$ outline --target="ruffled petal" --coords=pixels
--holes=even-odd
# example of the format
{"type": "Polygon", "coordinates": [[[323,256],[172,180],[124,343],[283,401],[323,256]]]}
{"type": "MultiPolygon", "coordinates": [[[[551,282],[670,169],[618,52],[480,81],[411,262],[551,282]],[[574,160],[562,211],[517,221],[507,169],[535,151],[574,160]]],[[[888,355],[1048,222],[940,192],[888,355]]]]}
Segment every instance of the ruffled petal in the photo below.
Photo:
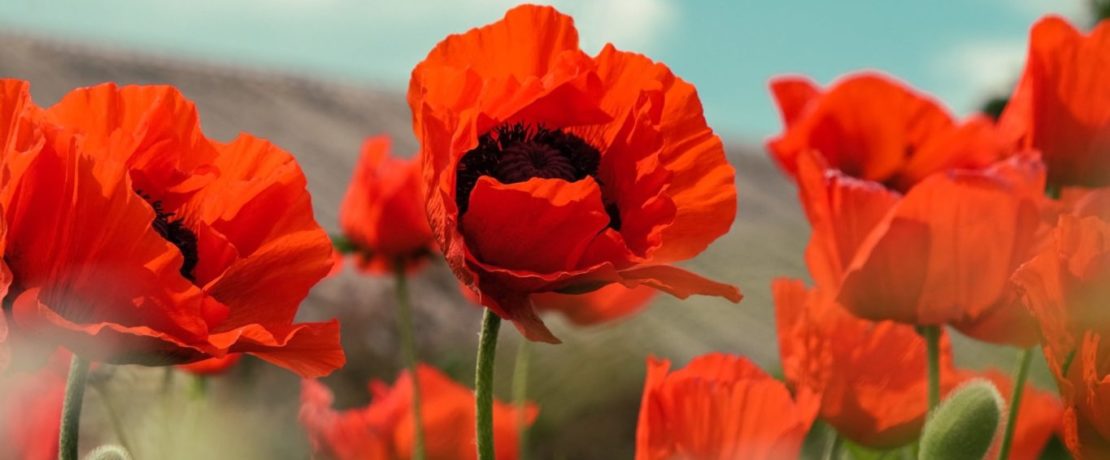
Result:
{"type": "Polygon", "coordinates": [[[659,109],[658,134],[662,144],[658,161],[671,175],[665,194],[673,201],[676,212],[673,223],[663,229],[661,246],[652,256],[657,264],[688,259],[703,251],[712,242],[729,230],[736,215],[737,201],[734,170],[727,160],[721,140],[706,123],[701,103],[694,86],[676,76],[665,66],[638,54],[619,51],[607,45],[596,58],[599,74],[607,89],[601,104],[619,120],[619,109],[631,110],[643,91],[658,92],[662,97],[659,109]]]}
{"type": "Polygon", "coordinates": [[[221,172],[220,177],[186,203],[187,217],[201,221],[220,233],[237,251],[238,258],[213,280],[202,280],[205,290],[230,308],[228,319],[218,329],[227,330],[253,323],[276,327],[289,326],[308,290],[327,274],[333,264],[331,241],[314,219],[303,173],[291,155],[266,141],[243,134],[232,143],[218,146],[220,155],[216,164],[221,172]]]}
{"type": "Polygon", "coordinates": [[[345,353],[339,343],[339,323],[335,320],[322,323],[304,323],[292,325],[281,330],[270,330],[255,324],[247,325],[234,330],[211,335],[208,340],[214,347],[234,353],[247,353],[266,361],[289,370],[305,378],[323,377],[340,368],[346,363],[345,353]]]}
{"type": "Polygon", "coordinates": [[[1013,99],[1019,101],[1004,112],[1002,123],[1023,133],[1026,145],[1043,152],[1050,183],[1061,185],[1076,185],[1092,187],[1110,185],[1110,155],[1105,154],[1110,148],[1110,87],[1104,83],[1110,79],[1110,64],[1105,57],[1110,51],[1110,23],[1103,21],[1086,37],[1060,17],[1046,17],[1032,27],[1025,73],[1013,99]]]}
{"type": "MultiPolygon", "coordinates": [[[[905,85],[881,74],[871,73],[859,73],[836,82],[808,104],[802,116],[796,106],[781,108],[795,115],[782,134],[768,141],[768,148],[783,169],[792,174],[796,169],[796,158],[803,152],[816,150],[835,168],[852,177],[880,182],[886,182],[896,175],[917,152],[937,134],[953,129],[953,122],[949,114],[934,101],[911,90],[905,85]]],[[[797,104],[796,100],[786,100],[787,104],[797,104]]]]}
{"type": "Polygon", "coordinates": [[[59,102],[46,111],[48,119],[81,132],[83,149],[101,151],[103,156],[125,164],[132,172],[135,188],[164,203],[168,209],[174,209],[182,198],[178,194],[194,191],[211,179],[211,169],[207,167],[216,156],[216,152],[202,132],[195,106],[172,86],[155,85],[118,87],[112,82],[71,91],[59,102]]]}
{"type": "Polygon", "coordinates": [[[734,303],[740,302],[743,297],[738,288],[731,285],[710,280],[697,274],[678,267],[665,265],[653,265],[651,266],[641,266],[621,271],[619,276],[627,283],[638,283],[661,290],[681,299],[697,294],[725,298],[734,303]]]}

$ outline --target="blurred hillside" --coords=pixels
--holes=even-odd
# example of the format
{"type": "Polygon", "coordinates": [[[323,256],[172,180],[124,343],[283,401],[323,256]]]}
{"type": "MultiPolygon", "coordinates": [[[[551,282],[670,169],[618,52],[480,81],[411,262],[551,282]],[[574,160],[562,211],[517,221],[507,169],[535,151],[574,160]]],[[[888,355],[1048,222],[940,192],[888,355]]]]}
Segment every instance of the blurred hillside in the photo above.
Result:
{"type": "MultiPolygon", "coordinates": [[[[549,320],[564,345],[534,347],[530,394],[542,407],[533,442],[536,458],[602,459],[631,458],[645,357],[650,354],[672,358],[681,364],[696,355],[713,350],[745,354],[775,373],[777,349],[768,284],[775,276],[804,276],[802,256],[807,230],[792,188],[757,147],[729,143],[729,156],[738,173],[739,216],[731,231],[688,266],[710,278],[738,284],[747,297],[739,306],[717,299],[695,298],[683,303],[660,296],[646,312],[618,324],[585,330],[573,329],[556,317],[549,320]]],[[[243,130],[271,140],[293,153],[305,169],[319,222],[330,231],[337,231],[337,210],[363,137],[383,133],[393,136],[397,152],[412,152],[415,148],[402,88],[379,89],[318,81],[298,76],[271,74],[33,38],[0,34],[0,76],[29,79],[36,102],[49,106],[74,87],[102,82],[173,84],[197,104],[206,134],[224,141],[243,130]]],[[[116,368],[106,390],[119,405],[123,424],[140,458],[306,458],[307,446],[296,422],[298,382],[291,374],[249,361],[230,375],[211,383],[208,403],[185,400],[171,404],[161,400],[162,371],[132,367],[116,368]]],[[[398,369],[390,280],[368,279],[348,270],[319,284],[302,307],[303,319],[341,318],[349,365],[326,380],[337,392],[340,405],[365,404],[365,384],[370,377],[392,380],[398,369]]],[[[479,311],[458,297],[453,277],[440,263],[413,280],[420,355],[470,386],[479,311]]],[[[507,400],[518,333],[506,326],[499,349],[498,396],[507,400]]],[[[113,440],[99,405],[90,399],[86,420],[94,434],[83,438],[88,449],[97,440],[113,440]]],[[[172,390],[185,393],[184,376],[177,376],[172,390]]],[[[1009,367],[1008,351],[998,362],[1009,367]]]]}

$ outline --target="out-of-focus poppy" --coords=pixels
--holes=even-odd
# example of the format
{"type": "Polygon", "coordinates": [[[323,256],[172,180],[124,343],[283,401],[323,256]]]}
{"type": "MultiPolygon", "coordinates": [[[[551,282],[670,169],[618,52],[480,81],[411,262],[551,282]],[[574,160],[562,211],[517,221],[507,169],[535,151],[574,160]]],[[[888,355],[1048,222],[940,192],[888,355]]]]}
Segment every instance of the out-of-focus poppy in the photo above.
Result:
{"type": "MultiPolygon", "coordinates": [[[[861,445],[880,448],[898,447],[916,439],[920,432],[927,406],[926,344],[912,326],[889,321],[874,322],[858,318],[815,290],[808,290],[801,281],[778,279],[773,286],[781,361],[787,381],[796,388],[807,388],[822,395],[820,417],[833,426],[845,437],[861,445]]],[[[950,346],[946,334],[941,341],[940,365],[943,381],[950,386],[954,377],[950,346]]]]}
{"type": "Polygon", "coordinates": [[[1110,54],[1110,21],[1102,21],[1086,37],[1062,18],[1049,16],[1037,22],[1031,30],[1026,66],[1022,78],[1001,119],[1001,125],[1019,138],[1020,145],[1041,151],[1047,166],[1048,182],[1055,186],[1076,186],[1097,187],[1110,185],[1110,134],[1110,84],[1110,62],[1105,57],[1110,54]]]}
{"type": "Polygon", "coordinates": [[[793,396],[784,384],[771,377],[745,358],[712,353],[694,359],[685,368],[669,373],[670,361],[650,358],[638,422],[636,460],[713,459],[727,460],[797,458],[803,441],[820,407],[819,397],[807,388],[800,388],[793,396]]]}
{"type": "MultiPolygon", "coordinates": [[[[338,460],[367,459],[401,460],[411,458],[413,446],[413,420],[410,373],[402,372],[392,387],[378,380],[370,384],[372,399],[370,406],[342,411],[331,409],[332,395],[323,384],[310,380],[303,381],[300,420],[307,430],[315,453],[338,460]]],[[[422,410],[426,457],[430,460],[463,460],[476,458],[475,440],[475,408],[473,392],[430,366],[420,365],[417,370],[423,403],[422,410]]],[[[518,459],[516,407],[498,402],[494,407],[494,424],[497,459],[518,459]]],[[[530,403],[525,409],[526,422],[532,424],[539,410],[530,403]]]]}
{"type": "Polygon", "coordinates": [[[49,110],[24,116],[33,120],[4,151],[6,187],[0,199],[7,226],[4,259],[14,279],[5,300],[10,303],[12,337],[61,344],[91,360],[158,365],[187,363],[234,353],[249,353],[308,377],[327,374],[344,363],[336,323],[293,324],[293,316],[309,288],[326,274],[331,264],[331,242],[314,220],[303,174],[291,156],[263,140],[244,135],[227,145],[209,141],[201,133],[194,106],[170,86],[136,86],[120,88],[107,84],[74,91],[49,110]],[[10,146],[34,146],[25,152],[10,146]]]}
{"type": "Polygon", "coordinates": [[[223,374],[240,361],[243,355],[236,353],[232,353],[221,357],[207,359],[188,364],[178,366],[179,369],[188,373],[200,376],[209,376],[223,374]]]}
{"type": "MultiPolygon", "coordinates": [[[[855,317],[827,297],[805,287],[801,281],[780,279],[773,284],[781,359],[788,384],[796,388],[807,388],[821,395],[820,418],[834,427],[840,434],[858,444],[878,448],[904,446],[918,437],[927,411],[926,344],[912,326],[889,321],[873,322],[855,317]]],[[[1027,386],[1011,453],[1019,458],[1036,458],[1060,423],[1062,408],[1056,398],[1027,386]]],[[[942,336],[940,362],[942,392],[946,393],[962,382],[978,377],[990,378],[1008,401],[1012,386],[1009,378],[997,372],[981,373],[955,370],[947,338],[942,336]]]]}
{"type": "Polygon", "coordinates": [[[593,58],[580,51],[572,19],[549,7],[526,5],[509,10],[501,21],[442,40],[414,70],[407,98],[414,115],[414,131],[421,143],[427,210],[436,240],[459,279],[480,293],[481,303],[515,324],[529,339],[557,342],[527,302],[530,294],[540,292],[583,293],[613,283],[649,286],[683,298],[693,294],[717,295],[739,302],[741,295],[735,287],[715,282],[668,264],[695,256],[729,229],[737,211],[734,172],[726,159],[721,141],[706,124],[694,86],[676,77],[666,66],[609,45],[593,58]]]}
{"type": "Polygon", "coordinates": [[[432,233],[424,209],[421,176],[417,159],[405,160],[392,157],[389,152],[390,142],[386,136],[368,138],[363,145],[361,155],[340,209],[340,225],[344,235],[351,244],[359,268],[371,273],[379,274],[390,273],[400,264],[407,267],[412,267],[423,261],[434,250],[432,233]]]}
{"type": "MultiPolygon", "coordinates": [[[[562,294],[554,292],[535,293],[531,297],[532,307],[539,313],[553,312],[561,314],[577,326],[592,326],[610,322],[633,315],[647,306],[657,293],[655,289],[645,286],[629,288],[619,284],[612,284],[584,294],[562,294]]],[[[480,305],[477,293],[460,283],[460,290],[465,297],[472,302],[480,305]]]]}
{"type": "Polygon", "coordinates": [[[1110,224],[1094,216],[1082,217],[1062,215],[1053,235],[1052,242],[1014,274],[1014,280],[1022,291],[1024,301],[1038,321],[1043,339],[1044,354],[1055,376],[1067,407],[1065,415],[1065,442],[1076,455],[1088,458],[1104,458],[1110,455],[1110,362],[1110,345],[1102,339],[1110,336],[1110,317],[1104,307],[1110,303],[1110,224]]]}
{"type": "Polygon", "coordinates": [[[1035,324],[1027,312],[1016,303],[1008,284],[1011,273],[1034,250],[1038,234],[1047,228],[1040,218],[1044,186],[1043,165],[1033,153],[1019,153],[998,161],[1005,152],[1000,135],[987,120],[975,119],[959,125],[931,101],[882,76],[864,74],[847,78],[823,93],[806,80],[792,78],[778,79],[772,84],[787,130],[768,144],[773,155],[796,180],[804,209],[813,229],[805,257],[821,293],[836,297],[845,308],[864,318],[927,325],[951,324],[971,336],[992,342],[1028,346],[1036,342],[1035,324]]]}
{"type": "Polygon", "coordinates": [[[67,360],[68,354],[57,353],[48,365],[32,373],[18,372],[0,379],[0,443],[3,447],[3,458],[30,460],[56,460],[58,456],[60,423],[66,383],[67,360]]]}

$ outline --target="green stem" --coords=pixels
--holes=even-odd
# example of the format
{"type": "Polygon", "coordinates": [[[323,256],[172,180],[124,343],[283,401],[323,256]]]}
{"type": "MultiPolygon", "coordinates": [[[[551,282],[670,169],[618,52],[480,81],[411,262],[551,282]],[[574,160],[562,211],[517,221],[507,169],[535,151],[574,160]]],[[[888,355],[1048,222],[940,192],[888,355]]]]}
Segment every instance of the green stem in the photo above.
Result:
{"type": "Polygon", "coordinates": [[[837,431],[833,430],[833,438],[829,445],[828,449],[826,451],[824,457],[823,455],[824,460],[838,460],[840,457],[840,451],[842,443],[842,439],[837,431]]]}
{"type": "Polygon", "coordinates": [[[923,326],[922,333],[926,342],[927,354],[928,398],[928,412],[930,412],[940,403],[940,368],[939,363],[940,355],[939,348],[940,326],[923,326]]]}
{"type": "Polygon", "coordinates": [[[75,354],[72,359],[66,386],[65,394],[61,417],[59,440],[59,460],[76,460],[78,456],[79,424],[90,363],[88,360],[75,354]]]}
{"type": "Polygon", "coordinates": [[[493,397],[492,392],[494,365],[497,341],[501,320],[499,316],[487,308],[484,313],[479,341],[476,369],[476,429],[478,456],[478,460],[494,460],[493,409],[493,397]]]}
{"type": "Polygon", "coordinates": [[[516,420],[518,432],[518,460],[527,460],[528,454],[528,439],[529,429],[527,417],[527,392],[530,355],[530,341],[524,338],[518,346],[513,377],[513,397],[516,410],[516,420]]]}
{"type": "Polygon", "coordinates": [[[1022,395],[1033,354],[1033,346],[1021,351],[1019,368],[1015,377],[1014,385],[1008,412],[1007,422],[998,458],[1003,460],[1008,458],[1009,453],[1017,421],[1022,400],[1022,395]]]}
{"type": "Polygon", "coordinates": [[[398,262],[395,267],[395,288],[398,305],[396,314],[397,324],[401,341],[402,355],[412,383],[412,403],[414,437],[413,460],[423,460],[425,456],[425,438],[422,411],[422,402],[419,378],[417,371],[417,358],[410,297],[408,290],[405,266],[403,262],[398,262]]]}

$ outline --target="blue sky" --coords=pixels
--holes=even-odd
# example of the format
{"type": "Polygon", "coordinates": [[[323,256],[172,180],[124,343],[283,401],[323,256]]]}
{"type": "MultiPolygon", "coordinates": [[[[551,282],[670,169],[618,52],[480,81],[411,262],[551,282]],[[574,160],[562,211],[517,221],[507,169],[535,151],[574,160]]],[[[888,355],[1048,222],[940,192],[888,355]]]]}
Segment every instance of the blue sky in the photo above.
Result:
{"type": "MultiPolygon", "coordinates": [[[[778,117],[766,91],[766,80],[777,74],[801,73],[826,83],[848,71],[879,68],[939,97],[957,114],[967,113],[993,92],[1005,92],[1021,66],[1028,26],[1047,11],[1082,20],[1083,0],[780,1],[776,0],[690,1],[666,0],[568,0],[550,2],[576,18],[584,48],[592,53],[609,41],[624,49],[641,52],[665,63],[699,88],[710,124],[723,133],[757,142],[779,129],[778,117]]],[[[402,92],[411,69],[441,37],[495,20],[516,1],[491,0],[0,0],[0,27],[88,42],[97,42],[147,51],[277,69],[329,79],[372,83],[402,92]]]]}

